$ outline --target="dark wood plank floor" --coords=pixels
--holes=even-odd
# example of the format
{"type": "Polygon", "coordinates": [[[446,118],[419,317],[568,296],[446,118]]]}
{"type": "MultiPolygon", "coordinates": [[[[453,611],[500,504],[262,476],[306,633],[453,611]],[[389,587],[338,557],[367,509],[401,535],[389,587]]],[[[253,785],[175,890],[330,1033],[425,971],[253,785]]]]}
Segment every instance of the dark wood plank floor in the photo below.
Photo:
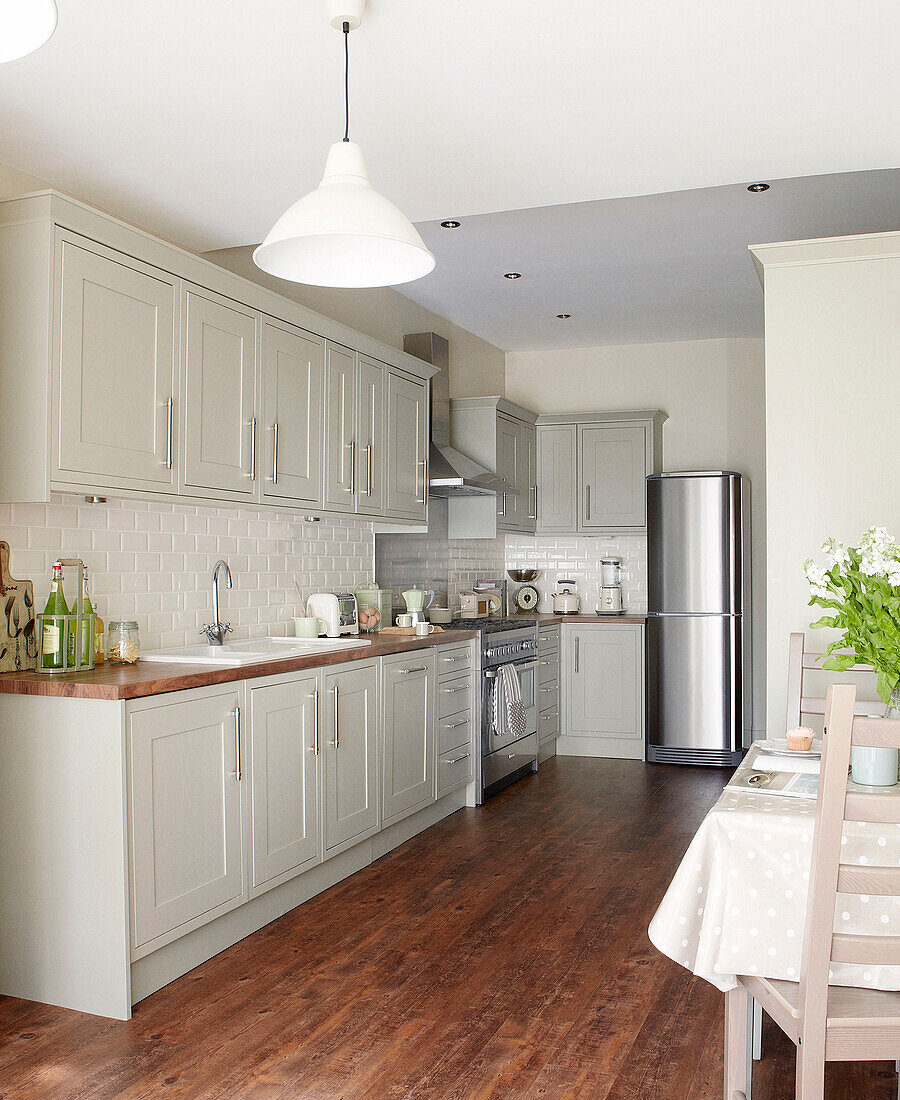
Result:
{"type": "MultiPolygon", "coordinates": [[[[110,1021],[14,999],[0,999],[0,1097],[406,1098],[589,1098],[593,1100],[719,1100],[722,1094],[722,995],[658,954],[646,938],[646,926],[690,838],[722,787],[721,771],[560,758],[479,809],[461,811],[370,867],[228,950],[138,1005],[132,1022],[110,1021]]],[[[887,1063],[829,1066],[827,1097],[894,1099],[897,1078],[887,1063]]],[[[789,1100],[793,1095],[793,1048],[769,1027],[754,1080],[754,1100],[789,1100]]]]}

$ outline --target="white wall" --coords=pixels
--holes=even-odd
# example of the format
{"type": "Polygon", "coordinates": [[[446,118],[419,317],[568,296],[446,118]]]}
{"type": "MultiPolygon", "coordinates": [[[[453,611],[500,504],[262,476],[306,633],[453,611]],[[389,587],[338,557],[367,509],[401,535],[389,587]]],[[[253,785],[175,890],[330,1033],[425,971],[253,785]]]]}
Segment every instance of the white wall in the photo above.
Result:
{"type": "Polygon", "coordinates": [[[661,408],[670,416],[664,427],[664,469],[733,469],[749,478],[752,488],[752,544],[754,683],[753,727],[758,737],[765,727],[766,587],[765,556],[766,505],[765,496],[765,387],[763,341],[755,339],[724,339],[716,340],[509,353],[507,357],[506,394],[509,399],[538,412],[567,412],[575,409],[592,410],[661,408]]]}
{"type": "Polygon", "coordinates": [[[808,632],[808,626],[822,611],[808,606],[808,590],[800,565],[807,556],[816,556],[821,541],[829,535],[854,544],[867,526],[883,525],[900,538],[900,430],[896,413],[900,406],[900,233],[768,247],[758,250],[765,265],[767,431],[769,724],[783,727],[788,636],[791,631],[807,631],[809,649],[821,652],[833,632],[808,632]]]}

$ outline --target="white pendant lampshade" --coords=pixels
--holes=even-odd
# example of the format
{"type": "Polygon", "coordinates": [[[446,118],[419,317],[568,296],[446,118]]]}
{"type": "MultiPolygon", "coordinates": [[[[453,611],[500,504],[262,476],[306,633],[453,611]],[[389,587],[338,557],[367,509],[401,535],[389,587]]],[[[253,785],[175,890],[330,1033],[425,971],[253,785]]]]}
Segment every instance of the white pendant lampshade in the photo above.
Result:
{"type": "Polygon", "coordinates": [[[55,0],[0,0],[0,63],[11,61],[24,56],[38,49],[48,41],[56,29],[58,14],[55,0]]]}
{"type": "Polygon", "coordinates": [[[362,151],[355,142],[341,141],[330,146],[322,181],[316,189],[293,204],[279,219],[253,254],[254,263],[269,273],[290,281],[322,286],[354,288],[397,285],[428,275],[435,265],[435,256],[429,251],[415,228],[397,207],[373,189],[368,178],[362,151]]]}

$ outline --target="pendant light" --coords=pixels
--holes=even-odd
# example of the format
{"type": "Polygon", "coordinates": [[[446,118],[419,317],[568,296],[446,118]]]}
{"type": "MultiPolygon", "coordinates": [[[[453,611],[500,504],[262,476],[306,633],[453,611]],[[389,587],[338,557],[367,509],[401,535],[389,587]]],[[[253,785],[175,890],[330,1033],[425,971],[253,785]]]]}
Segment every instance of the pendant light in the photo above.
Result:
{"type": "Polygon", "coordinates": [[[395,205],[371,188],[360,146],[349,140],[349,32],[360,26],[365,0],[325,0],[331,25],[343,32],[345,60],[345,131],[343,140],[330,145],[322,180],[317,189],[298,200],[280,217],[253,255],[254,262],[263,270],[285,280],[319,286],[358,288],[396,285],[422,277],[434,269],[435,259],[412,224],[395,205]]]}
{"type": "Polygon", "coordinates": [[[58,16],[55,0],[0,0],[0,64],[26,56],[37,50],[49,40],[56,28],[58,16]]]}

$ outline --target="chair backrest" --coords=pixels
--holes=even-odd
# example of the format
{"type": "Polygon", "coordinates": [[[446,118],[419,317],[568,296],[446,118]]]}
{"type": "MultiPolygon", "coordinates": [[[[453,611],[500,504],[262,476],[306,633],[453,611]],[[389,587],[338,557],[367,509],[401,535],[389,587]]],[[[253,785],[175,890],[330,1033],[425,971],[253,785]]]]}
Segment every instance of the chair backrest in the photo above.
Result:
{"type": "MultiPolygon", "coordinates": [[[[787,684],[786,731],[800,726],[803,714],[824,716],[826,700],[824,696],[804,693],[804,672],[823,672],[822,663],[827,655],[820,653],[814,653],[805,651],[805,634],[800,632],[790,634],[787,684]]],[[[859,715],[883,714],[885,707],[882,702],[861,700],[855,704],[855,713],[859,715]]],[[[858,663],[839,675],[874,673],[872,665],[858,663]]]]}
{"type": "Polygon", "coordinates": [[[844,821],[900,824],[900,794],[868,793],[847,790],[851,745],[859,746],[900,748],[900,719],[855,717],[856,687],[847,683],[829,686],[825,711],[825,732],[818,792],[800,980],[800,1016],[801,1036],[824,1037],[830,964],[834,962],[867,965],[900,965],[900,936],[834,933],[834,921],[837,893],[900,897],[900,868],[842,863],[844,821]]]}

